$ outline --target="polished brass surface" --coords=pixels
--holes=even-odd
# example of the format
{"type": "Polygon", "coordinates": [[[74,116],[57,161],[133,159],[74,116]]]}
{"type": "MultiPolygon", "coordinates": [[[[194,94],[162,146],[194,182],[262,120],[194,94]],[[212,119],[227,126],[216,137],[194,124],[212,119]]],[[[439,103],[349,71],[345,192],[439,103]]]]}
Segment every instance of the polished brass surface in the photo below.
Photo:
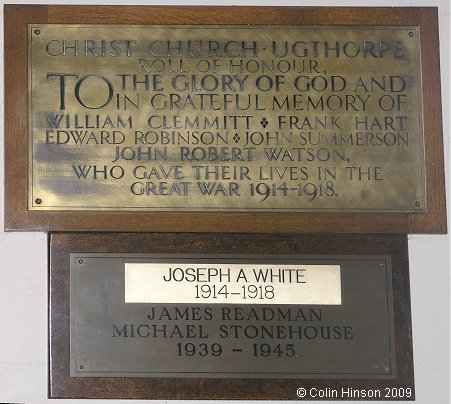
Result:
{"type": "Polygon", "coordinates": [[[426,211],[419,28],[402,26],[367,27],[345,26],[165,26],[73,25],[44,24],[29,26],[29,210],[112,210],[265,211],[329,211],[422,212],[426,211]]]}

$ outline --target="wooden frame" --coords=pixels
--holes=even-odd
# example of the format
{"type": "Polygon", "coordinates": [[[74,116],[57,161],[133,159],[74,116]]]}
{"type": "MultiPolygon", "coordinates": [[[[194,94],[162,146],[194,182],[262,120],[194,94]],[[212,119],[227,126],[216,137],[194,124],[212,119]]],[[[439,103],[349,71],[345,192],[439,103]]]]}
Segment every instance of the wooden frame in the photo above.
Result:
{"type": "Polygon", "coordinates": [[[211,232],[215,231],[234,232],[256,232],[365,233],[447,233],[446,216],[441,111],[437,8],[378,8],[298,7],[181,7],[18,5],[7,5],[4,12],[5,24],[5,207],[5,230],[65,231],[108,231],[211,232]],[[62,211],[29,211],[27,205],[28,148],[27,143],[27,27],[28,23],[133,24],[293,24],[412,25],[421,26],[421,55],[424,102],[424,139],[427,187],[427,213],[219,213],[134,212],[62,211]]]}
{"type": "MultiPolygon", "coordinates": [[[[252,399],[297,400],[296,388],[338,389],[342,387],[360,389],[378,389],[384,392],[386,388],[414,388],[412,348],[407,236],[394,235],[294,235],[260,234],[256,235],[236,234],[207,234],[197,233],[189,235],[171,233],[159,234],[123,233],[107,234],[88,233],[83,234],[55,233],[50,235],[50,302],[49,306],[50,360],[50,378],[49,393],[52,398],[204,399],[252,399]],[[392,265],[395,350],[397,374],[396,379],[362,379],[358,380],[344,379],[214,379],[140,378],[70,377],[70,350],[69,346],[70,316],[69,292],[70,288],[70,252],[85,253],[157,253],[226,254],[269,254],[382,255],[390,255],[392,265]]],[[[415,399],[411,397],[391,399],[415,399]]]]}

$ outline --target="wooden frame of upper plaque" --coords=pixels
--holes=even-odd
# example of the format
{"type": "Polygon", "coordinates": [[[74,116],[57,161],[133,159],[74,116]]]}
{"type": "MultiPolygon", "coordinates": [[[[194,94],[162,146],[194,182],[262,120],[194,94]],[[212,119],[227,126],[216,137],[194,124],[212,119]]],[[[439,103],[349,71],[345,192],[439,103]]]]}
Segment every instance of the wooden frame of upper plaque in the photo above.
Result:
{"type": "MultiPolygon", "coordinates": [[[[437,10],[433,8],[251,7],[182,7],[9,5],[5,7],[5,226],[6,230],[70,231],[245,232],[363,233],[446,233],[446,222],[437,10]],[[157,150],[163,161],[151,168],[150,147],[117,146],[112,130],[102,138],[101,128],[115,128],[115,122],[96,110],[114,100],[119,110],[120,98],[132,108],[140,109],[136,87],[149,89],[161,97],[150,102],[159,115],[146,121],[148,128],[185,128],[180,138],[189,146],[176,149],[180,160],[157,150]],[[133,78],[132,73],[163,70],[164,61],[152,69],[133,48],[138,43],[126,29],[134,27],[137,38],[148,38],[140,30],[154,24],[165,34],[146,46],[152,57],[175,55],[177,66],[168,80],[163,73],[133,78]],[[219,141],[194,135],[190,144],[185,135],[203,115],[184,117],[184,108],[199,109],[194,96],[203,91],[208,104],[208,127],[216,126],[219,141]],[[65,147],[74,128],[96,128],[86,135],[99,146],[85,159],[74,151],[79,145],[65,147]],[[292,55],[274,69],[261,55],[272,50],[262,43],[265,29],[279,39],[291,28],[290,40],[273,43],[272,56],[280,61],[284,42],[292,55]],[[340,148],[315,148],[315,139],[301,135],[303,143],[291,143],[288,130],[315,130],[315,125],[329,132],[322,138],[340,148]],[[140,160],[143,155],[148,173],[134,173],[134,181],[124,180],[129,193],[121,196],[114,180],[121,181],[130,159],[140,160]],[[75,73],[70,56],[58,65],[47,65],[69,55],[105,62],[75,73]],[[120,25],[122,38],[100,33],[73,40],[80,23],[84,29],[94,25],[99,33],[120,25]],[[183,39],[206,26],[215,31],[202,37],[192,34],[198,44],[211,38],[206,48],[186,48],[183,39]],[[101,81],[107,102],[91,101],[86,88],[97,90],[95,80],[101,81]],[[254,31],[246,41],[222,32],[225,26],[238,31],[250,26],[254,31]],[[276,98],[286,84],[294,85],[296,94],[290,110],[285,98],[276,98]],[[254,104],[251,115],[236,105],[240,92],[247,94],[254,104]],[[95,161],[103,149],[102,139],[109,144],[109,163],[121,159],[115,170],[103,160],[95,161]],[[242,76],[230,63],[245,60],[249,54],[255,57],[242,76]],[[311,63],[290,77],[291,59],[311,63]],[[302,113],[309,102],[313,110],[325,101],[330,111],[324,108],[310,116],[302,113]],[[52,86],[60,103],[55,104],[40,87],[52,86]],[[55,35],[55,24],[63,24],[70,41],[55,35]],[[175,98],[167,105],[163,86],[172,86],[175,98]],[[262,113],[264,95],[273,99],[272,111],[262,113]],[[135,55],[135,71],[126,70],[122,61],[135,55]],[[251,141],[262,160],[252,157],[245,143],[251,141]],[[188,86],[193,96],[181,104],[180,95],[188,86]],[[116,94],[111,83],[113,75],[125,92],[116,94]],[[229,63],[229,75],[220,70],[221,57],[229,63]],[[364,104],[371,96],[378,109],[376,113],[364,104]],[[69,97],[77,100],[79,109],[70,112],[69,97]],[[97,177],[108,175],[113,179],[103,187],[97,177]],[[374,34],[355,34],[354,29],[373,30],[374,34]],[[341,123],[354,121],[353,134],[341,123]],[[103,77],[102,65],[114,70],[103,77]],[[349,61],[334,64],[339,54],[349,61]],[[319,97],[308,100],[308,88],[319,97]],[[274,164],[274,152],[285,162],[274,164]],[[201,194],[192,206],[190,194],[201,194]],[[350,73],[347,63],[353,63],[357,70],[350,73]],[[221,112],[234,103],[234,112],[221,112]],[[412,70],[398,70],[398,66],[413,66],[412,70]],[[192,65],[182,66],[185,55],[192,65]],[[329,99],[320,94],[328,87],[329,99]],[[185,172],[192,171],[192,177],[186,181],[185,172]],[[247,87],[244,83],[247,79],[256,87],[247,87]],[[216,188],[206,191],[205,182],[216,188]],[[37,51],[45,49],[47,60],[37,51]],[[65,193],[62,203],[57,192],[65,193]],[[376,75],[386,64],[388,70],[376,75]],[[72,173],[64,173],[64,163],[72,173]],[[83,123],[76,120],[86,113],[83,123]],[[175,47],[169,50],[170,37],[175,47]],[[89,183],[85,178],[95,172],[89,183]],[[370,69],[359,73],[360,66],[370,69]],[[75,93],[66,96],[75,85],[75,93]],[[170,107],[181,113],[168,112],[170,107]],[[410,49],[409,40],[417,46],[410,49]]],[[[116,123],[124,128],[129,122],[116,114],[116,123]]]]}

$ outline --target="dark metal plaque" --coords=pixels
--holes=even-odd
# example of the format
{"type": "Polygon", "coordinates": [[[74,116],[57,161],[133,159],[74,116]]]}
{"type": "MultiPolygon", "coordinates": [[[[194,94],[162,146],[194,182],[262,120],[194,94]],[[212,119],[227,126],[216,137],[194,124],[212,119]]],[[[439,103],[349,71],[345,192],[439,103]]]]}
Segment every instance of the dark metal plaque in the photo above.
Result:
{"type": "Polygon", "coordinates": [[[127,254],[72,253],[70,273],[70,377],[192,377],[215,378],[388,379],[397,378],[394,338],[391,261],[389,256],[303,256],[277,255],[251,256],[247,255],[127,254]],[[323,287],[338,293],[339,298],[316,297],[307,304],[283,304],[290,287],[295,287],[301,303],[315,285],[315,277],[331,270],[332,278],[320,278],[323,287]],[[165,276],[167,281],[166,295],[173,295],[178,287],[188,290],[189,303],[152,303],[152,295],[158,287],[156,278],[165,276]],[[131,263],[155,279],[138,286],[130,281],[125,269],[131,263]],[[136,290],[148,293],[139,304],[126,295],[136,290]],[[228,270],[235,266],[239,268],[236,272],[228,270]],[[158,273],[156,265],[164,272],[158,273]],[[221,304],[214,303],[222,297],[221,304]]]}
{"type": "Polygon", "coordinates": [[[38,24],[29,26],[29,171],[28,206],[30,210],[249,211],[341,211],[426,212],[419,26],[229,26],[225,25],[159,26],[38,24]]]}

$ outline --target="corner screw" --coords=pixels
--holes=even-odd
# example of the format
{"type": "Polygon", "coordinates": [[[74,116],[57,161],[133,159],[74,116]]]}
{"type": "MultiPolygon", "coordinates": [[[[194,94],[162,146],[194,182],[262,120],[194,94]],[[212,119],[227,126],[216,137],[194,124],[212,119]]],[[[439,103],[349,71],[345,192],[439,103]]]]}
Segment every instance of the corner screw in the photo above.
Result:
{"type": "Polygon", "coordinates": [[[384,371],[388,373],[390,370],[391,369],[387,366],[385,366],[384,369],[384,371]]]}
{"type": "Polygon", "coordinates": [[[416,200],[415,205],[418,209],[421,205],[422,204],[418,201],[417,202],[416,200]]]}
{"type": "Polygon", "coordinates": [[[78,262],[79,264],[83,264],[84,260],[83,262],[83,259],[79,259],[78,262]]]}
{"type": "Polygon", "coordinates": [[[80,369],[83,370],[84,368],[84,366],[82,365],[80,365],[80,369]]]}
{"type": "Polygon", "coordinates": [[[35,35],[40,35],[40,31],[41,33],[40,29],[35,29],[34,31],[35,35]]]}
{"type": "Polygon", "coordinates": [[[408,35],[411,39],[414,35],[414,32],[410,31],[408,34],[408,35]]]}
{"type": "Polygon", "coordinates": [[[42,204],[42,199],[41,198],[37,198],[36,200],[35,198],[35,203],[39,205],[42,204]]]}

